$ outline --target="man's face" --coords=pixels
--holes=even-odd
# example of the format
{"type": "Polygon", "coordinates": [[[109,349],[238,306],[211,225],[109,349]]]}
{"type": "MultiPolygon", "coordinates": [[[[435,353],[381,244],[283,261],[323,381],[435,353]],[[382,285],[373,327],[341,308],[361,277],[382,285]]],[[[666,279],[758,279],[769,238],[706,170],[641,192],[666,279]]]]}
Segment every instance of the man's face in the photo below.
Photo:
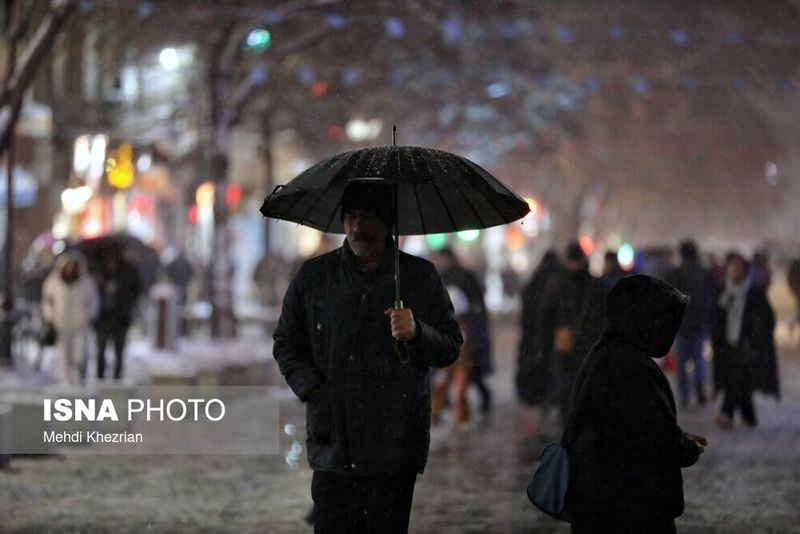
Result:
{"type": "Polygon", "coordinates": [[[747,269],[745,263],[741,259],[737,258],[733,258],[728,265],[728,275],[734,282],[739,283],[745,279],[747,275],[747,269]]]}
{"type": "Polygon", "coordinates": [[[381,220],[375,215],[369,212],[361,210],[350,210],[344,213],[343,222],[348,244],[357,257],[369,257],[382,253],[389,230],[381,220]]]}

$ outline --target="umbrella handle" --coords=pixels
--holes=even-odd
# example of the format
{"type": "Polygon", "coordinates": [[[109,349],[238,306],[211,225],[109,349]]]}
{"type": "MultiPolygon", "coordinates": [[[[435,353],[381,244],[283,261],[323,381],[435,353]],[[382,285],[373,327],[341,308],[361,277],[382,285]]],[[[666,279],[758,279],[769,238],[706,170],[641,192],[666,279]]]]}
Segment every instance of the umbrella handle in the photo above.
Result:
{"type": "MultiPolygon", "coordinates": [[[[410,349],[406,340],[393,339],[393,349],[400,362],[405,365],[409,363],[410,359],[410,349]]],[[[398,300],[394,304],[394,309],[403,309],[403,302],[398,300]]]]}

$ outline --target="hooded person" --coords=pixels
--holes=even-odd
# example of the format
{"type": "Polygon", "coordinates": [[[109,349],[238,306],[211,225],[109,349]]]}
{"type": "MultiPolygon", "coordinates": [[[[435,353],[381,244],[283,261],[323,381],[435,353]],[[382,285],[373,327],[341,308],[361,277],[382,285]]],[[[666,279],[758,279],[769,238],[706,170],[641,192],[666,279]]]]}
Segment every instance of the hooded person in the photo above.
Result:
{"type": "Polygon", "coordinates": [[[570,463],[570,486],[574,500],[573,532],[675,532],[674,519],[683,513],[684,501],[681,468],[693,465],[707,443],[704,438],[683,432],[677,423],[675,402],[669,383],[653,359],[665,356],[673,342],[690,299],[669,285],[646,274],[620,278],[606,298],[606,328],[586,358],[578,374],[574,392],[574,406],[566,432],[570,463]]]}
{"type": "Polygon", "coordinates": [[[76,384],[85,379],[88,358],[90,326],[99,311],[99,299],[96,285],[89,274],[83,257],[75,252],[65,252],[59,257],[53,270],[45,280],[42,291],[41,311],[43,319],[56,330],[56,342],[59,358],[59,378],[61,383],[76,384]]]}

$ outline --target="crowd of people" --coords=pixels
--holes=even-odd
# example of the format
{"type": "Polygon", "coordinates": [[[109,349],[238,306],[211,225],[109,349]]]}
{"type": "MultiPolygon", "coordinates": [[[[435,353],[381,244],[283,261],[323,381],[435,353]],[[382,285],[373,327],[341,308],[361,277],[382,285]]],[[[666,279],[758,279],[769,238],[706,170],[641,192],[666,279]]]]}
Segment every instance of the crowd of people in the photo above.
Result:
{"type": "MultiPolygon", "coordinates": [[[[659,277],[623,271],[613,254],[605,255],[603,276],[595,277],[580,243],[569,243],[562,256],[549,250],[521,292],[521,330],[516,381],[518,397],[526,409],[520,444],[537,443],[542,420],[550,413],[557,415],[570,458],[570,482],[575,499],[573,532],[675,532],[674,519],[683,512],[682,469],[695,463],[708,444],[708,439],[682,430],[677,424],[677,404],[669,383],[656,360],[675,354],[680,407],[706,403],[712,390],[725,396],[715,422],[724,429],[732,428],[737,414],[746,427],[758,424],[751,396],[756,389],[777,395],[779,391],[774,339],[775,317],[765,292],[771,277],[762,256],[749,261],[737,251],[727,255],[723,268],[705,268],[695,243],[686,240],[679,246],[680,264],[667,270],[661,261],[659,277]],[[705,346],[713,351],[713,381],[707,379],[705,346]]],[[[492,370],[489,317],[480,280],[449,247],[433,252],[431,262],[398,251],[390,232],[393,219],[392,195],[378,185],[352,184],[344,190],[339,214],[347,236],[341,246],[303,262],[290,282],[274,337],[273,354],[288,385],[306,406],[308,459],[313,472],[310,491],[315,505],[309,517],[317,532],[406,532],[416,479],[427,463],[431,424],[439,423],[449,405],[458,424],[470,421],[468,387],[477,386],[481,411],[489,412],[493,399],[484,379],[492,370]],[[396,297],[396,280],[403,289],[402,301],[396,297]]]]}
{"type": "MultiPolygon", "coordinates": [[[[775,314],[766,294],[771,278],[765,255],[760,253],[749,259],[737,251],[729,251],[723,263],[705,266],[695,242],[685,239],[678,248],[679,263],[658,273],[659,277],[688,297],[689,303],[667,357],[675,368],[678,403],[682,409],[704,405],[712,395],[723,394],[723,401],[715,422],[723,428],[732,428],[737,412],[745,426],[758,424],[751,396],[756,389],[776,396],[780,394],[774,337],[775,314]],[[714,374],[709,377],[709,359],[714,374]]],[[[563,421],[570,412],[572,384],[583,361],[605,326],[604,312],[607,294],[620,278],[634,274],[621,269],[613,253],[605,254],[602,276],[596,278],[589,273],[587,260],[576,241],[568,246],[562,258],[553,250],[547,252],[522,292],[521,335],[516,380],[518,398],[525,412],[525,423],[521,428],[521,453],[536,451],[541,438],[541,420],[551,410],[563,421]]]]}

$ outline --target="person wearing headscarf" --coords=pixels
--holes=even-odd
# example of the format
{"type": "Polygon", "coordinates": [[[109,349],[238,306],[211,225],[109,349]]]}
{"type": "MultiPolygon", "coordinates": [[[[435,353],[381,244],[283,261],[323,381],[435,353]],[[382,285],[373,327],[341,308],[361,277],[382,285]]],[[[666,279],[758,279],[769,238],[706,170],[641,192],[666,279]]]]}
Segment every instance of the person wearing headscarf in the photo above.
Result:
{"type": "Polygon", "coordinates": [[[735,252],[728,255],[725,284],[717,298],[712,331],[712,346],[714,354],[715,388],[724,392],[722,408],[716,419],[717,424],[723,428],[733,427],[735,413],[739,412],[744,424],[751,427],[758,424],[752,397],[753,391],[758,389],[778,397],[779,393],[776,352],[774,340],[775,316],[763,286],[754,283],[749,263],[741,254],[735,252]]]}
{"type": "Polygon", "coordinates": [[[75,252],[65,252],[59,257],[53,270],[45,280],[42,291],[41,311],[43,319],[54,327],[56,334],[56,342],[59,358],[59,379],[62,384],[77,384],[85,380],[89,351],[89,339],[91,323],[97,315],[99,308],[99,299],[96,286],[88,272],[82,256],[75,252]]]}

